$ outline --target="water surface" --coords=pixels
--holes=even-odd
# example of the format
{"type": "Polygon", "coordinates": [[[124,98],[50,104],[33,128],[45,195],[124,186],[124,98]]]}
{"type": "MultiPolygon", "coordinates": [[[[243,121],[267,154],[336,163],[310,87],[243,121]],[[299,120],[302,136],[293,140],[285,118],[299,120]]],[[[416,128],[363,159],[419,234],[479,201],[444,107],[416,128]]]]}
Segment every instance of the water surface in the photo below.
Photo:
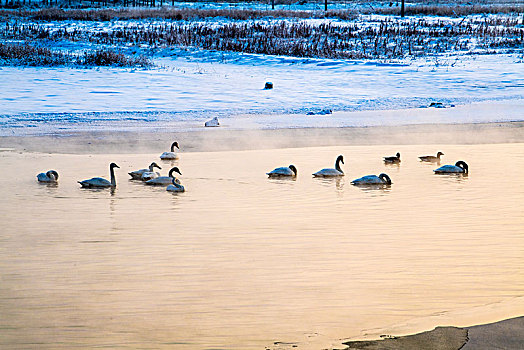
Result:
{"type": "MultiPolygon", "coordinates": [[[[296,345],[301,349],[328,347],[343,338],[377,336],[397,325],[415,323],[442,314],[456,325],[483,307],[500,303],[515,303],[509,315],[493,309],[486,319],[521,315],[524,309],[519,301],[524,294],[524,275],[522,271],[524,215],[521,204],[524,198],[521,173],[524,168],[523,144],[476,145],[356,146],[182,154],[178,164],[187,192],[175,195],[128,180],[127,172],[143,167],[158,158],[158,154],[76,155],[48,154],[0,151],[0,165],[16,175],[0,182],[0,218],[2,225],[0,240],[0,348],[71,348],[78,347],[212,349],[260,349],[280,341],[279,349],[296,345]],[[417,155],[432,154],[444,151],[443,165],[464,159],[470,166],[470,176],[433,176],[435,165],[418,163],[417,155]],[[117,190],[81,190],[75,181],[97,176],[108,177],[108,163],[117,162],[117,190]],[[387,172],[395,183],[388,189],[360,189],[349,184],[356,177],[387,172]],[[310,174],[324,167],[332,167],[337,154],[344,154],[346,177],[338,180],[311,179],[310,174]],[[266,179],[265,172],[287,164],[295,164],[300,172],[296,181],[266,179]],[[35,174],[50,169],[60,171],[59,186],[38,185],[35,174]],[[380,157],[400,152],[403,160],[400,166],[384,166],[380,157]]],[[[163,175],[172,163],[161,163],[163,175]]]]}

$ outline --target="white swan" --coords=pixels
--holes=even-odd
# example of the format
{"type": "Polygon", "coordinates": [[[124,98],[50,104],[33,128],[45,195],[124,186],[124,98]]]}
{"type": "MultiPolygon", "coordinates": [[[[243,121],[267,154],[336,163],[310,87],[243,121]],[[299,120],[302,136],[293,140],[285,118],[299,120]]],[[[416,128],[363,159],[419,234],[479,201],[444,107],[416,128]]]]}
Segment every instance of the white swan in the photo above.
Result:
{"type": "Polygon", "coordinates": [[[344,165],[343,156],[339,155],[336,160],[335,164],[335,168],[325,168],[313,174],[311,174],[315,177],[333,177],[344,176],[344,173],[340,167],[340,163],[341,161],[344,165]]]}
{"type": "Polygon", "coordinates": [[[282,167],[276,168],[267,174],[269,178],[276,177],[293,177],[297,176],[297,170],[295,166],[294,165],[290,165],[287,167],[282,167]]]}
{"type": "Polygon", "coordinates": [[[37,179],[39,182],[52,183],[56,183],[58,179],[59,176],[56,170],[50,170],[45,173],[40,173],[37,175],[37,179]]]}
{"type": "Polygon", "coordinates": [[[116,187],[116,181],[114,173],[114,168],[120,168],[119,166],[114,163],[111,163],[109,167],[110,171],[111,181],[109,181],[103,178],[97,177],[86,180],[80,181],[77,182],[80,183],[83,188],[97,188],[116,187]]]}
{"type": "Polygon", "coordinates": [[[468,165],[463,161],[459,161],[454,165],[446,165],[442,166],[437,169],[434,170],[435,174],[461,174],[459,173],[467,174],[468,172],[468,165]]]}
{"type": "Polygon", "coordinates": [[[400,157],[400,153],[396,153],[396,155],[394,156],[384,157],[384,162],[388,164],[399,164],[401,162],[400,157]]]}
{"type": "Polygon", "coordinates": [[[171,184],[174,177],[173,174],[175,172],[181,175],[182,175],[178,167],[175,167],[171,168],[168,174],[168,176],[161,176],[150,180],[145,182],[146,185],[167,185],[171,184]]]}
{"type": "Polygon", "coordinates": [[[175,160],[179,158],[177,152],[176,154],[174,150],[175,146],[178,150],[179,148],[179,146],[177,142],[176,141],[172,143],[170,152],[165,152],[160,155],[160,159],[167,160],[175,160]]]}
{"type": "Polygon", "coordinates": [[[142,175],[146,172],[153,172],[154,168],[155,167],[159,169],[163,169],[161,167],[154,162],[153,162],[149,165],[148,169],[141,169],[128,173],[134,181],[135,180],[140,180],[142,179],[142,175]]]}
{"type": "Polygon", "coordinates": [[[214,118],[205,122],[205,127],[219,127],[220,125],[219,121],[217,117],[214,117],[214,118]]]}
{"type": "Polygon", "coordinates": [[[157,178],[161,176],[159,172],[149,171],[147,171],[142,174],[140,179],[145,182],[145,181],[149,181],[149,180],[157,178]]]}
{"type": "Polygon", "coordinates": [[[175,192],[184,192],[185,190],[184,186],[181,185],[179,180],[175,178],[172,178],[172,184],[168,186],[167,185],[166,191],[175,192]]]}
{"type": "Polygon", "coordinates": [[[378,176],[374,175],[369,175],[356,179],[351,182],[351,184],[358,186],[367,185],[391,185],[392,183],[390,178],[386,173],[382,173],[378,176]]]}
{"type": "Polygon", "coordinates": [[[435,163],[436,162],[440,162],[441,158],[440,160],[441,155],[445,155],[443,153],[439,151],[436,156],[428,155],[430,156],[419,156],[420,161],[425,162],[431,162],[435,163]]]}

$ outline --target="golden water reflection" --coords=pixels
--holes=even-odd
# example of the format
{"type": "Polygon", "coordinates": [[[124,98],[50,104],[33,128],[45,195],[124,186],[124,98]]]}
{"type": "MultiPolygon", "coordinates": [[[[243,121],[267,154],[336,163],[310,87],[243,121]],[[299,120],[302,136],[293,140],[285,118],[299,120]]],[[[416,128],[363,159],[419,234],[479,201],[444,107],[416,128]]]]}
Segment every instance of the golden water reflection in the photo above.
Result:
{"type": "MultiPolygon", "coordinates": [[[[376,335],[389,327],[443,314],[465,314],[480,307],[524,295],[522,264],[524,217],[522,207],[524,188],[516,178],[524,168],[523,144],[395,146],[403,156],[400,166],[385,166],[382,160],[383,146],[362,146],[182,154],[177,163],[186,192],[172,195],[162,187],[150,187],[128,179],[127,171],[146,166],[159,155],[72,155],[1,152],[0,164],[3,169],[16,169],[15,176],[0,182],[0,215],[2,226],[0,237],[0,348],[53,348],[96,347],[204,349],[213,348],[259,349],[279,341],[302,349],[326,347],[342,338],[376,335]],[[417,156],[436,149],[445,150],[444,165],[463,159],[470,165],[470,176],[433,175],[434,166],[419,163],[417,156]],[[106,176],[109,162],[116,162],[117,187],[115,191],[80,189],[77,180],[95,176],[106,176]],[[345,177],[337,179],[314,179],[309,175],[338,155],[343,153],[345,177]],[[361,188],[349,184],[354,178],[387,172],[394,183],[387,188],[361,188]],[[267,179],[266,171],[291,163],[298,167],[297,180],[267,179]],[[60,171],[58,186],[38,185],[35,174],[50,168],[60,171]]],[[[514,317],[524,311],[515,306],[515,313],[514,317]]]]}

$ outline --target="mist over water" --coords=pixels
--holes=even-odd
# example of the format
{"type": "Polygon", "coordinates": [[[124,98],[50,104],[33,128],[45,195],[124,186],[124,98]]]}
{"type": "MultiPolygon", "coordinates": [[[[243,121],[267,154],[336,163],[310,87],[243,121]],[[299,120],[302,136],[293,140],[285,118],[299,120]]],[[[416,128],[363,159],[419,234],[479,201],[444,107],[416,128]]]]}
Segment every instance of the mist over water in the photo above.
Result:
{"type": "MultiPolygon", "coordinates": [[[[342,146],[227,152],[182,153],[180,161],[160,163],[164,175],[173,164],[180,166],[185,193],[175,195],[128,180],[126,172],[145,167],[160,154],[77,155],[0,152],[0,163],[4,169],[16,169],[19,175],[0,183],[2,232],[0,236],[0,307],[2,311],[0,346],[58,348],[106,346],[135,348],[145,346],[186,349],[259,349],[279,341],[297,345],[300,350],[327,347],[345,337],[378,336],[389,327],[446,314],[457,323],[489,304],[514,301],[524,291],[524,280],[521,270],[524,218],[520,207],[524,194],[518,175],[524,166],[521,144],[452,145],[342,146]],[[470,168],[470,176],[439,176],[432,174],[437,165],[418,163],[417,155],[433,154],[444,151],[442,165],[465,159],[470,168]],[[82,190],[75,181],[96,176],[108,177],[109,162],[117,162],[117,190],[82,190]],[[349,184],[353,178],[385,172],[392,178],[393,186],[381,189],[362,189],[349,184]],[[336,180],[313,179],[310,174],[322,168],[333,166],[337,155],[344,154],[346,177],[336,180]],[[266,179],[265,172],[293,163],[298,169],[297,181],[266,179]],[[33,175],[53,168],[61,174],[58,186],[39,185],[33,175]],[[401,152],[400,166],[384,166],[381,158],[401,152]]],[[[486,321],[497,320],[497,309],[485,314],[486,321]]],[[[514,305],[514,314],[522,314],[522,303],[514,305]]]]}

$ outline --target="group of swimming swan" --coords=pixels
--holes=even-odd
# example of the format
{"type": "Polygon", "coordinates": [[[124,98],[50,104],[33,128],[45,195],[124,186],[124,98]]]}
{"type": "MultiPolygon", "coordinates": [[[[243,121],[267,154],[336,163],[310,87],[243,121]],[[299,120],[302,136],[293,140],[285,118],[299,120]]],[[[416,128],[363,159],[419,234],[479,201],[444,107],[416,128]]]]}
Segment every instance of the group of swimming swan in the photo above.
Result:
{"type": "MultiPolygon", "coordinates": [[[[131,180],[139,180],[143,182],[147,185],[158,186],[167,186],[166,190],[172,192],[184,192],[185,189],[174,175],[175,172],[182,175],[178,167],[172,167],[169,171],[167,176],[161,176],[159,172],[155,172],[154,168],[162,169],[156,162],[152,162],[149,167],[130,172],[131,180]]],[[[116,164],[112,162],[109,166],[110,174],[110,181],[104,178],[96,177],[78,182],[82,188],[101,188],[116,187],[116,180],[114,172],[114,168],[121,168],[116,164]]],[[[350,182],[354,185],[392,185],[391,177],[384,173],[377,175],[367,175],[350,182]]],[[[343,156],[339,155],[336,159],[334,168],[325,168],[313,173],[313,177],[320,177],[325,178],[340,177],[345,175],[339,163],[344,164],[343,156]]],[[[434,174],[464,174],[468,173],[468,165],[463,161],[459,161],[452,165],[444,165],[434,170],[434,174]]],[[[296,177],[298,172],[294,164],[287,167],[279,167],[267,173],[269,178],[296,177]]],[[[45,173],[38,173],[37,178],[38,182],[47,183],[57,183],[59,175],[57,171],[50,170],[45,173]]],[[[179,147],[177,142],[173,142],[171,146],[171,151],[162,153],[160,158],[166,160],[178,159],[178,155],[173,149],[179,147]]],[[[443,153],[439,151],[436,156],[420,156],[419,159],[423,162],[440,163],[440,158],[443,153]]],[[[399,152],[394,156],[384,157],[385,164],[399,164],[401,161],[399,152]]]]}
{"type": "MultiPolygon", "coordinates": [[[[172,175],[175,172],[182,175],[178,167],[171,168],[167,176],[160,176],[160,173],[154,171],[154,168],[162,169],[157,163],[153,162],[147,168],[141,169],[127,173],[131,176],[131,180],[141,180],[147,185],[164,185],[162,186],[168,185],[165,190],[172,192],[184,192],[185,189],[177,178],[172,175]]],[[[112,162],[109,166],[110,176],[110,181],[100,177],[96,177],[78,182],[82,188],[116,188],[116,180],[114,170],[114,168],[121,168],[116,164],[112,162]]],[[[44,183],[57,183],[58,179],[58,172],[54,170],[50,170],[45,173],[41,173],[37,175],[37,181],[44,183]]],[[[178,143],[174,142],[171,146],[171,151],[162,153],[163,154],[159,157],[164,160],[171,160],[178,159],[178,155],[175,153],[174,148],[179,148],[178,143]]]]}
{"type": "MultiPolygon", "coordinates": [[[[387,174],[382,173],[378,175],[367,175],[352,181],[351,184],[359,186],[360,185],[392,185],[391,179],[387,174]]],[[[335,162],[335,168],[324,168],[317,172],[313,173],[313,177],[340,177],[345,175],[341,168],[340,163],[344,164],[343,156],[339,155],[335,162]]],[[[434,174],[463,174],[468,173],[468,165],[463,161],[459,161],[454,165],[445,165],[434,170],[434,174]]],[[[292,164],[287,167],[280,167],[275,169],[270,172],[266,173],[269,178],[292,177],[296,177],[298,172],[296,167],[292,164]]],[[[420,156],[419,158],[421,162],[440,163],[440,156],[445,154],[438,152],[436,156],[420,156]]],[[[395,156],[383,157],[385,164],[399,164],[401,161],[399,152],[395,156]]]]}

